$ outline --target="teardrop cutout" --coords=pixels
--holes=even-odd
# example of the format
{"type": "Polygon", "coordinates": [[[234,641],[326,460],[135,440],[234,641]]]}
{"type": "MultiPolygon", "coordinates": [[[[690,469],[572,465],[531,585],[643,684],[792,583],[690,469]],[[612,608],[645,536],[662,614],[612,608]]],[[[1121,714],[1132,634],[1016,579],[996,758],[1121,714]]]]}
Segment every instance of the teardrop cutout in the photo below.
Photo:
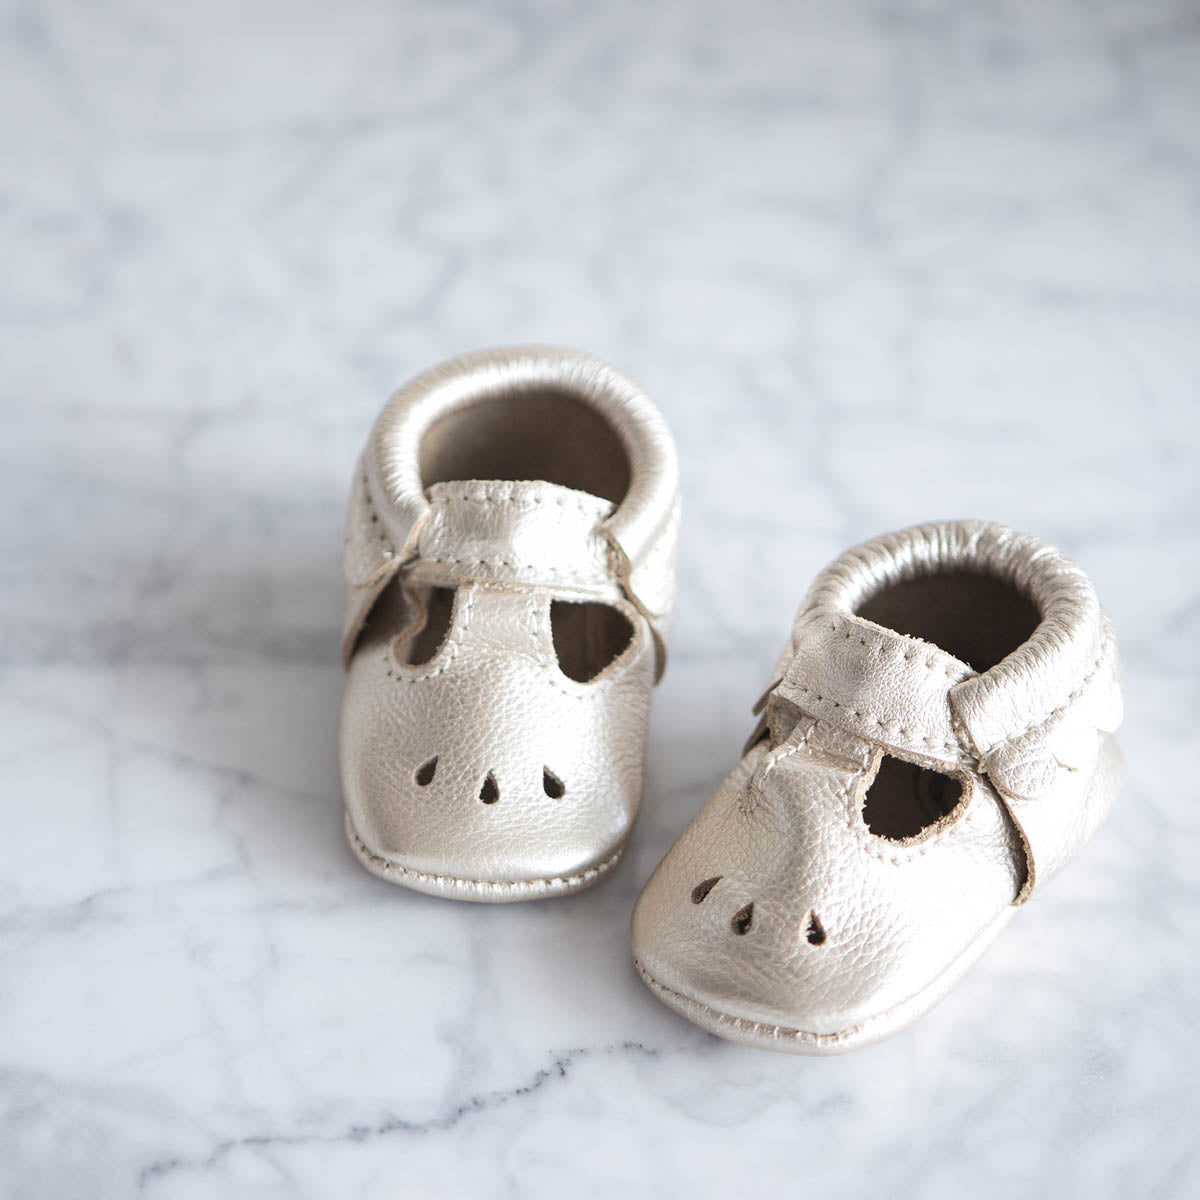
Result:
{"type": "Polygon", "coordinates": [[[813,945],[822,945],[826,940],[826,933],[823,926],[815,911],[811,911],[806,933],[807,941],[813,945]]]}
{"type": "Polygon", "coordinates": [[[731,921],[731,926],[736,935],[745,935],[750,931],[753,921],[754,905],[751,901],[735,913],[731,921]]]}
{"type": "Polygon", "coordinates": [[[693,904],[699,904],[703,902],[722,877],[720,876],[715,876],[701,882],[694,887],[691,893],[691,900],[693,904]]]}
{"type": "Polygon", "coordinates": [[[565,793],[565,787],[561,780],[547,767],[543,768],[543,788],[546,795],[553,799],[560,799],[565,793]]]}
{"type": "Polygon", "coordinates": [[[485,804],[493,804],[497,802],[499,798],[499,790],[495,779],[493,773],[489,771],[481,787],[479,794],[480,800],[485,804]]]}
{"type": "Polygon", "coordinates": [[[435,755],[420,766],[415,774],[415,782],[422,787],[428,786],[433,780],[438,762],[438,756],[435,755]]]}

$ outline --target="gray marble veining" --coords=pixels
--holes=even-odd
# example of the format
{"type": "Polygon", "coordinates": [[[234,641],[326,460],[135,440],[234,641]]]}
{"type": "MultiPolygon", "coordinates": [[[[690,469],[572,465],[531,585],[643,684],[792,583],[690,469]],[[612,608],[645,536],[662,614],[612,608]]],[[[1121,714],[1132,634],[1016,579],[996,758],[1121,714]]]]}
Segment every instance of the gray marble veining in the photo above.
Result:
{"type": "Polygon", "coordinates": [[[718,1195],[1192,1196],[1199,1191],[1200,814],[1187,768],[1200,747],[1200,483],[1200,12],[1193,3],[513,4],[11,2],[0,13],[0,769],[0,1196],[15,1197],[718,1195]],[[1128,788],[1111,825],[930,1018],[898,1040],[838,1061],[798,1061],[723,1045],[675,1018],[642,988],[628,961],[627,920],[640,884],[737,753],[753,700],[810,578],[844,546],[887,528],[938,516],[986,516],[1043,534],[1082,561],[1116,621],[1126,662],[1128,788]],[[579,345],[612,360],[644,385],[674,424],[685,474],[685,552],[673,658],[655,704],[646,807],[629,857],[611,881],[579,898],[507,908],[466,907],[390,888],[360,871],[342,842],[335,757],[342,503],[353,456],[389,389],[427,364],[468,347],[533,339],[579,345]]]}

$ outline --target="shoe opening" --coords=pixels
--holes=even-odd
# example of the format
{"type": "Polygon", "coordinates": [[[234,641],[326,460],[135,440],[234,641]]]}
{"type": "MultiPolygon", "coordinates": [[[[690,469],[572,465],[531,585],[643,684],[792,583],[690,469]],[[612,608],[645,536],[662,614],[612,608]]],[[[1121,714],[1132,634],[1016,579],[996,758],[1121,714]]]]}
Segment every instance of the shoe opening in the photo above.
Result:
{"type": "Polygon", "coordinates": [[[378,598],[363,626],[360,645],[365,648],[383,648],[390,643],[398,663],[410,666],[419,666],[433,659],[446,642],[452,625],[455,589],[442,587],[406,588],[402,577],[396,577],[390,581],[378,598]]]}
{"type": "Polygon", "coordinates": [[[460,480],[536,480],[568,487],[620,504],[630,486],[631,468],[627,453],[615,429],[600,413],[574,396],[550,387],[490,396],[447,413],[431,424],[420,446],[420,468],[423,485],[460,480]]]}
{"type": "Polygon", "coordinates": [[[957,779],[884,754],[878,773],[866,792],[863,804],[863,819],[870,831],[877,836],[899,841],[914,837],[948,817],[961,802],[963,788],[957,779]]]}
{"type": "Polygon", "coordinates": [[[554,649],[563,674],[578,682],[590,682],[627,649],[633,637],[633,627],[627,617],[619,610],[604,603],[559,601],[551,602],[550,616],[554,649]]]}
{"type": "Polygon", "coordinates": [[[421,665],[432,660],[444,644],[450,628],[453,614],[454,589],[439,587],[427,588],[424,598],[425,610],[425,623],[403,646],[398,648],[398,656],[409,665],[421,665]]]}
{"type": "Polygon", "coordinates": [[[981,672],[991,668],[1029,639],[1042,618],[1034,602],[1012,583],[995,576],[958,570],[918,576],[891,583],[859,605],[857,615],[891,630],[927,641],[981,672]]]}

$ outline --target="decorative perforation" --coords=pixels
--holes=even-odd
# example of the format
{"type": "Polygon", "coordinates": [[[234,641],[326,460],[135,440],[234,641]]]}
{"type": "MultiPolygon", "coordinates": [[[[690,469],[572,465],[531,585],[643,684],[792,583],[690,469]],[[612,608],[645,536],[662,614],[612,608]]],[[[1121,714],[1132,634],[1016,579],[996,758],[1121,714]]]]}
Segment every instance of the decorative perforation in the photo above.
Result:
{"type": "Polygon", "coordinates": [[[486,776],[480,788],[479,797],[482,803],[490,805],[496,803],[500,798],[500,792],[493,772],[489,771],[486,776]]]}

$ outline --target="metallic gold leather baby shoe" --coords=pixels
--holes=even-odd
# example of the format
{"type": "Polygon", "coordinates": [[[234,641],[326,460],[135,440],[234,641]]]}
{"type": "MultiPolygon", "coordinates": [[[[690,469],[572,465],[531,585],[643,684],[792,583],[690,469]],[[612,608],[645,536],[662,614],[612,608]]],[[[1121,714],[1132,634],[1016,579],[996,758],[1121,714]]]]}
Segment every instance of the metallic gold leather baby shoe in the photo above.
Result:
{"type": "Polygon", "coordinates": [[[509,901],[565,894],[599,881],[619,860],[640,804],[650,693],[662,669],[673,601],[679,513],[678,470],[672,438],[661,415],[634,385],[606,364],[576,351],[529,347],[471,353],[422,373],[392,396],[373,427],[353,481],[346,527],[345,570],[348,585],[343,644],[348,673],[341,716],[340,751],[348,841],[369,872],[420,891],[468,900],[509,901]]]}
{"type": "Polygon", "coordinates": [[[646,982],[662,1001],[707,1030],[745,1044],[809,1054],[836,1053],[876,1041],[908,1027],[951,988],[1021,905],[1078,853],[1108,813],[1120,784],[1120,759],[1111,733],[1121,721],[1118,654],[1112,629],[1084,572],[1046,542],[982,521],[922,525],[870,541],[837,559],[814,583],[758,709],[763,718],[737,766],[667,854],[642,893],[633,917],[633,956],[646,982]]]}

